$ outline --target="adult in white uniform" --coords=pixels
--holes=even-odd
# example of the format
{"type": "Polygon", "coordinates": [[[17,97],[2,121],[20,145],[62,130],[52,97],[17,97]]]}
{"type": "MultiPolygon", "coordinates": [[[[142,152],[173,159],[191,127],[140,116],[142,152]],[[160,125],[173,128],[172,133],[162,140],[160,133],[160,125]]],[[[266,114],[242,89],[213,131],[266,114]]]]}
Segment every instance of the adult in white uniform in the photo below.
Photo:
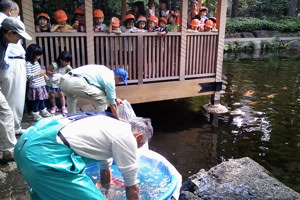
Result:
{"type": "MultiPolygon", "coordinates": [[[[26,86],[26,78],[25,55],[25,51],[22,45],[22,40],[19,40],[17,44],[10,43],[7,48],[5,58],[5,63],[3,68],[0,68],[0,84],[1,90],[7,101],[13,113],[14,118],[15,134],[21,133],[21,123],[23,115],[25,98],[26,86]]],[[[7,17],[18,17],[19,13],[19,9],[18,5],[14,2],[10,0],[5,0],[0,3],[0,15],[1,19],[7,17]]]]}

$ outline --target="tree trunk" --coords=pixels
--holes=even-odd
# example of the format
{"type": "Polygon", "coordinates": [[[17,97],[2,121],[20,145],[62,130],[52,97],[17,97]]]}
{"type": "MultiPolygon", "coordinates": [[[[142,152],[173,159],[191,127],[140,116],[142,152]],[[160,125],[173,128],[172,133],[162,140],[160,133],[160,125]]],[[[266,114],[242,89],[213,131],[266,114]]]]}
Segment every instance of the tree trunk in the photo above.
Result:
{"type": "Polygon", "coordinates": [[[298,0],[291,0],[290,3],[290,4],[287,10],[287,15],[290,16],[296,16],[297,1],[298,0]]]}
{"type": "Polygon", "coordinates": [[[238,0],[233,0],[232,3],[232,8],[231,17],[237,17],[238,15],[238,0]]]}

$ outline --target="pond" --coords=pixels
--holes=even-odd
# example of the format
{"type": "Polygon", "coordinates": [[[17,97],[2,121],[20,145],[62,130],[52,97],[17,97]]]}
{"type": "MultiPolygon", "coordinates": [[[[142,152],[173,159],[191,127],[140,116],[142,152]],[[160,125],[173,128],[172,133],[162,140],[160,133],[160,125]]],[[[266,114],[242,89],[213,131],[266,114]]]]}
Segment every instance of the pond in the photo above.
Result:
{"type": "Polygon", "coordinates": [[[268,170],[279,180],[300,193],[300,62],[300,55],[293,52],[288,55],[285,51],[269,54],[235,55],[224,56],[229,60],[224,62],[223,78],[226,82],[224,92],[221,98],[221,103],[230,109],[230,113],[217,116],[208,116],[200,106],[209,102],[209,97],[198,97],[133,105],[137,115],[151,118],[154,126],[155,132],[150,144],[150,149],[154,150],[166,157],[177,169],[182,174],[184,182],[191,174],[196,173],[202,168],[207,170],[221,162],[233,158],[250,157],[268,170]]]}

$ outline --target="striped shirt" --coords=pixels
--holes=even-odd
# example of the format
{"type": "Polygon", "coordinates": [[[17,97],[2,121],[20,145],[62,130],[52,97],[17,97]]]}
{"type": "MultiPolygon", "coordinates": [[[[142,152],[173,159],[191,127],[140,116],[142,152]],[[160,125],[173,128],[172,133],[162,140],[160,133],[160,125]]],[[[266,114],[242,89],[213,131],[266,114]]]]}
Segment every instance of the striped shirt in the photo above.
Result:
{"type": "Polygon", "coordinates": [[[41,69],[40,63],[36,62],[33,65],[31,62],[27,61],[26,64],[27,79],[29,79],[29,87],[32,88],[36,88],[47,85],[46,84],[45,79],[43,75],[42,76],[38,76],[34,77],[34,74],[40,71],[41,69]]]}

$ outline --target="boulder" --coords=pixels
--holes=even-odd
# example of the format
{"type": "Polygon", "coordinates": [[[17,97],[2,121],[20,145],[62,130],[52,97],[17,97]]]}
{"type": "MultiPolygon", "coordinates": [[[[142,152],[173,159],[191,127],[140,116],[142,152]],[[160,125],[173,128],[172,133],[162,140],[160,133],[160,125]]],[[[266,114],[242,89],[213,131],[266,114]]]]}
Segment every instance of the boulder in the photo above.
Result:
{"type": "Polygon", "coordinates": [[[278,31],[268,31],[267,34],[269,37],[274,37],[278,35],[279,36],[280,36],[280,32],[278,31]]]}
{"type": "Polygon", "coordinates": [[[298,40],[293,40],[287,43],[286,44],[287,48],[289,49],[296,50],[300,50],[300,41],[298,40]]]}
{"type": "Polygon", "coordinates": [[[256,37],[252,34],[254,33],[248,32],[242,32],[241,34],[242,38],[254,38],[256,37]]]}
{"type": "Polygon", "coordinates": [[[265,38],[269,37],[267,33],[267,30],[255,30],[257,31],[252,31],[252,32],[256,38],[265,38]]]}
{"type": "Polygon", "coordinates": [[[214,200],[212,199],[233,200],[237,199],[240,200],[252,199],[259,200],[287,200],[300,199],[300,194],[288,187],[271,176],[269,172],[260,165],[246,156],[245,158],[237,159],[224,162],[212,168],[208,171],[202,169],[196,174],[190,176],[186,182],[184,182],[181,188],[180,200],[193,199],[195,200],[206,199],[214,200]]]}

